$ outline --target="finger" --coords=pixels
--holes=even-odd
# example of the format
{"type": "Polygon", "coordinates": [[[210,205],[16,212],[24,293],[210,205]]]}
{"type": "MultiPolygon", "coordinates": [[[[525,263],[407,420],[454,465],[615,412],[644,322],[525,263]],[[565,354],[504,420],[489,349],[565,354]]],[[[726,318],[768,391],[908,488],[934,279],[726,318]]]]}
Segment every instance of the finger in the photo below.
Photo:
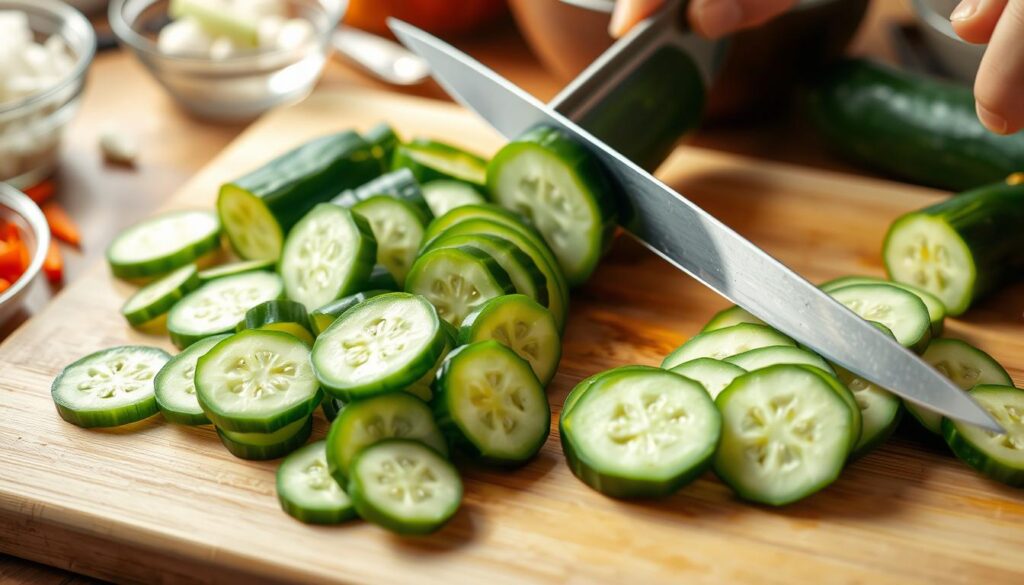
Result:
{"type": "Polygon", "coordinates": [[[609,27],[609,31],[612,36],[617,38],[623,35],[639,22],[652,14],[664,4],[664,0],[618,0],[615,5],[609,27]]]}
{"type": "Polygon", "coordinates": [[[1010,0],[994,30],[980,66],[975,82],[976,105],[979,118],[986,127],[997,134],[1009,134],[1024,129],[1024,101],[1021,96],[1024,85],[1024,51],[1019,40],[1024,37],[1024,0],[1010,0]]]}
{"type": "Polygon", "coordinates": [[[983,44],[988,42],[1007,4],[1007,0],[962,0],[950,15],[950,20],[954,30],[962,39],[970,43],[983,44]]]}
{"type": "Polygon", "coordinates": [[[741,29],[759,25],[793,7],[797,0],[693,0],[687,8],[689,21],[694,29],[703,36],[710,38],[717,38],[741,29]]]}

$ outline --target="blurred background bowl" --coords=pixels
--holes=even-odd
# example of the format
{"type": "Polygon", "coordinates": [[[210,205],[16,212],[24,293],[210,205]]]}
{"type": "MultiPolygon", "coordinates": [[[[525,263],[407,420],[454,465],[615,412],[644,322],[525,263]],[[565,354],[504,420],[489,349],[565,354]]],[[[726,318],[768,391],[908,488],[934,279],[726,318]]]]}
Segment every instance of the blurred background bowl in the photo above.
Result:
{"type": "MultiPolygon", "coordinates": [[[[765,115],[787,101],[797,82],[805,72],[839,56],[853,37],[867,9],[868,0],[805,0],[798,7],[760,27],[744,31],[732,37],[719,73],[710,92],[706,119],[717,120],[765,115]]],[[[576,76],[613,42],[608,33],[609,15],[592,11],[557,0],[509,0],[512,13],[529,44],[547,68],[566,81],[576,76]]]]}
{"type": "Polygon", "coordinates": [[[330,50],[330,37],[345,12],[346,0],[283,0],[291,17],[307,19],[317,33],[309,41],[293,49],[244,53],[221,59],[196,56],[171,56],[158,51],[156,40],[159,30],[168,23],[169,0],[111,0],[109,11],[111,28],[121,44],[128,46],[160,84],[187,110],[203,118],[235,121],[251,119],[276,106],[301,100],[310,93],[321,74],[330,50]]]}
{"type": "Polygon", "coordinates": [[[963,83],[973,85],[986,45],[976,45],[965,42],[956,35],[948,17],[960,0],[913,0],[913,8],[921,24],[922,37],[931,54],[938,62],[946,74],[963,83]]]}
{"type": "Polygon", "coordinates": [[[78,109],[87,71],[95,55],[96,39],[92,25],[81,13],[64,3],[53,0],[0,0],[0,11],[14,10],[26,13],[30,27],[39,43],[53,35],[58,35],[70,51],[75,62],[70,73],[54,85],[21,99],[0,103],[0,180],[21,188],[33,186],[52,173],[57,163],[59,148],[65,128],[78,109]]]}
{"type": "Polygon", "coordinates": [[[44,216],[37,205],[26,195],[10,185],[0,182],[0,219],[14,224],[20,232],[22,239],[31,251],[29,266],[22,276],[8,288],[0,294],[0,324],[2,324],[19,310],[33,281],[39,276],[50,241],[50,231],[44,216]]]}

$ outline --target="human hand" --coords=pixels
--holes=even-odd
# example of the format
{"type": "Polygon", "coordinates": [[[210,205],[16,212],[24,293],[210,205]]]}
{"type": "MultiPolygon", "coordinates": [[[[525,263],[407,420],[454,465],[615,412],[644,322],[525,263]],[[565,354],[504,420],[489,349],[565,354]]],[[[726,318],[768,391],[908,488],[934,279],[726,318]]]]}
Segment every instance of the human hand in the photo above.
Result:
{"type": "MultiPolygon", "coordinates": [[[[709,38],[717,38],[744,28],[757,26],[784,12],[794,6],[798,0],[692,0],[687,7],[687,17],[691,26],[697,33],[709,38]]],[[[636,24],[656,11],[664,4],[665,0],[617,0],[610,24],[610,32],[615,38],[620,37],[636,24]]]]}
{"type": "Polygon", "coordinates": [[[993,132],[1000,134],[1011,134],[1024,128],[1024,41],[1024,0],[962,0],[949,17],[956,33],[967,42],[981,44],[988,43],[976,77],[974,88],[977,114],[983,125],[993,132]]]}

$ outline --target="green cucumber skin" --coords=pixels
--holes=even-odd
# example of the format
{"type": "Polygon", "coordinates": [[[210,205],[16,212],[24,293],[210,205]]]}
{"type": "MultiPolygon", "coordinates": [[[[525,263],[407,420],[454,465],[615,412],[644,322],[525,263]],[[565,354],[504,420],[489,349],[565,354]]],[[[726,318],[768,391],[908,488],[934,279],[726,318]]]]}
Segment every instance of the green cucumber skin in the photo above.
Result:
{"type": "Polygon", "coordinates": [[[389,169],[394,150],[401,141],[393,127],[388,122],[381,122],[369,129],[363,134],[363,138],[369,145],[373,156],[378,160],[381,169],[381,173],[385,173],[389,169]]]}
{"type": "MultiPolygon", "coordinates": [[[[107,428],[119,426],[144,420],[159,413],[159,409],[154,392],[148,399],[133,405],[119,407],[116,412],[121,413],[129,409],[133,411],[128,417],[120,416],[98,416],[98,412],[90,412],[87,417],[82,415],[58,401],[54,397],[54,403],[60,417],[67,422],[83,428],[107,428]]],[[[95,353],[82,357],[64,368],[51,384],[51,394],[60,384],[66,371],[79,364],[94,357],[95,353]]],[[[161,353],[170,360],[171,356],[166,352],[157,348],[145,348],[149,351],[161,353]]],[[[111,350],[120,348],[109,348],[111,350]]]]}
{"type": "Polygon", "coordinates": [[[986,130],[977,119],[974,99],[970,88],[947,84],[901,72],[863,60],[849,60],[836,65],[812,91],[807,104],[811,120],[828,143],[851,158],[896,176],[920,183],[952,190],[968,189],[1003,179],[1011,173],[1024,170],[1024,133],[1000,137],[986,130]]]}
{"type": "Polygon", "coordinates": [[[244,319],[237,328],[238,332],[248,329],[258,329],[266,325],[277,323],[295,323],[307,329],[310,328],[308,315],[304,306],[300,303],[288,300],[275,300],[265,302],[255,306],[247,311],[244,319]]]}
{"type": "Polygon", "coordinates": [[[391,170],[397,170],[405,168],[410,170],[421,185],[431,181],[444,179],[460,181],[478,187],[484,187],[484,184],[461,177],[454,176],[416,161],[412,153],[418,150],[433,151],[441,152],[447,155],[464,158],[482,169],[486,168],[487,163],[482,157],[447,143],[430,139],[416,138],[408,143],[397,145],[393,152],[391,170]]]}
{"type": "MultiPolygon", "coordinates": [[[[124,279],[144,279],[163,276],[173,271],[197,260],[216,250],[221,249],[221,234],[225,231],[223,222],[218,216],[219,229],[209,237],[198,241],[192,246],[159,258],[150,259],[144,262],[124,264],[119,262],[112,256],[111,251],[113,244],[107,248],[105,255],[113,276],[124,279]]],[[[139,224],[175,213],[173,212],[142,220],[139,224]]],[[[192,211],[184,211],[179,213],[192,213],[192,211]]]]}
{"type": "Polygon", "coordinates": [[[219,427],[216,428],[217,434],[225,448],[233,455],[241,459],[259,461],[277,459],[289,454],[305,444],[311,436],[313,425],[312,417],[309,417],[306,423],[296,434],[281,442],[273,445],[250,445],[236,442],[226,436],[219,427]]]}
{"type": "Polygon", "coordinates": [[[322,333],[327,327],[348,310],[369,299],[393,291],[386,289],[371,289],[343,297],[313,311],[310,315],[310,320],[316,335],[322,333]]]}
{"type": "MultiPolygon", "coordinates": [[[[990,457],[960,434],[953,421],[944,417],[941,422],[941,434],[955,455],[971,467],[987,477],[1014,487],[1024,487],[1024,469],[1010,469],[1006,466],[992,461],[990,457]]],[[[997,385],[978,385],[968,393],[1008,389],[1013,388],[997,385]]]]}
{"type": "Polygon", "coordinates": [[[403,168],[383,174],[355,188],[346,190],[331,199],[332,203],[348,208],[353,208],[364,201],[374,196],[383,195],[391,197],[407,203],[425,225],[434,218],[415,178],[410,170],[403,168]]]}
{"type": "MultiPolygon", "coordinates": [[[[919,215],[925,215],[941,219],[955,231],[969,250],[975,270],[975,277],[970,295],[961,306],[947,308],[948,315],[961,315],[976,301],[1010,280],[1019,279],[1024,268],[1024,184],[1009,184],[1001,182],[970,190],[950,199],[900,217],[889,228],[883,248],[887,250],[902,222],[919,215]]],[[[887,265],[887,271],[892,275],[892,270],[887,265]]]]}

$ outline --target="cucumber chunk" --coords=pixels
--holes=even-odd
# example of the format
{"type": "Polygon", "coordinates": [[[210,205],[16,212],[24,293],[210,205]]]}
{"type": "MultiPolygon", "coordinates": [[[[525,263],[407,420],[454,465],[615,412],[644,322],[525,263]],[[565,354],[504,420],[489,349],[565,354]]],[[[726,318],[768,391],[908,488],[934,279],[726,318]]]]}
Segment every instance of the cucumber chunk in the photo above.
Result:
{"type": "Polygon", "coordinates": [[[395,392],[346,404],[332,424],[326,440],[326,456],[331,474],[341,485],[345,485],[349,475],[350,464],[358,452],[373,444],[388,438],[399,438],[419,441],[447,456],[447,446],[444,438],[437,426],[429,406],[421,400],[410,394],[402,392],[395,392]]]}
{"type": "Polygon", "coordinates": [[[399,390],[419,379],[433,367],[444,347],[445,338],[436,309],[424,297],[403,293],[389,293],[373,297],[349,310],[318,337],[313,347],[311,358],[317,377],[329,394],[346,402],[352,400],[399,390]]]}
{"type": "Polygon", "coordinates": [[[597,373],[586,378],[577,383],[567,395],[563,402],[559,423],[560,433],[562,435],[562,422],[569,412],[578,402],[582,397],[599,378],[608,372],[597,373]]]}
{"type": "Polygon", "coordinates": [[[576,287],[586,281],[595,269],[602,255],[609,245],[618,219],[612,189],[597,158],[584,147],[558,129],[541,127],[529,131],[500,150],[489,163],[487,176],[488,188],[497,204],[525,215],[536,226],[555,255],[569,284],[576,287]]]}
{"type": "Polygon", "coordinates": [[[493,257],[477,248],[463,246],[456,248],[435,249],[420,256],[413,265],[406,282],[406,291],[423,296],[435,306],[441,318],[458,327],[467,316],[488,300],[515,292],[508,274],[493,257]]]}
{"type": "Polygon", "coordinates": [[[463,234],[463,235],[447,235],[443,234],[424,249],[424,253],[437,249],[467,246],[477,249],[491,256],[507,272],[516,292],[526,295],[547,307],[549,300],[546,277],[533,260],[512,243],[496,236],[463,234]]]}
{"type": "Polygon", "coordinates": [[[834,375],[819,368],[802,364],[789,364],[804,368],[821,377],[845,403],[850,411],[852,418],[849,449],[852,454],[860,440],[863,428],[863,415],[853,392],[834,375]]]}
{"type": "MultiPolygon", "coordinates": [[[[1012,386],[1013,382],[1006,370],[993,358],[981,350],[963,341],[955,339],[934,339],[921,357],[960,388],[965,391],[977,385],[997,385],[1012,386]]],[[[905,405],[907,409],[925,428],[934,433],[941,433],[941,424],[942,416],[925,407],[907,401],[905,405]]]]}
{"type": "Polygon", "coordinates": [[[154,392],[154,378],[171,357],[165,352],[156,348],[141,346],[121,346],[100,351],[86,356],[65,367],[52,383],[51,394],[59,415],[66,421],[81,427],[113,427],[138,421],[149,417],[159,412],[154,392]]]}
{"type": "Polygon", "coordinates": [[[698,383],[668,371],[649,367],[627,367],[607,372],[596,380],[569,411],[564,410],[561,418],[562,444],[570,469],[580,480],[601,493],[617,498],[643,498],[669,495],[704,472],[709,467],[721,434],[721,418],[708,394],[698,383]]]}
{"type": "Polygon", "coordinates": [[[409,169],[400,169],[380,176],[354,189],[344,191],[332,199],[331,203],[347,208],[353,209],[370,198],[381,196],[400,201],[414,214],[421,223],[425,225],[433,219],[433,215],[427,203],[415,178],[409,169]]]}
{"type": "Polygon", "coordinates": [[[205,338],[191,345],[168,361],[157,374],[154,381],[155,397],[159,408],[165,419],[172,423],[186,425],[201,425],[210,423],[198,401],[195,384],[195,372],[198,360],[217,344],[230,336],[226,334],[205,338]]]}
{"type": "Polygon", "coordinates": [[[250,260],[246,261],[234,262],[212,267],[198,272],[199,281],[206,283],[219,278],[258,271],[274,271],[276,264],[276,260],[250,260]]]}
{"type": "Polygon", "coordinates": [[[917,295],[889,284],[861,284],[845,286],[829,292],[830,296],[863,318],[884,325],[895,337],[898,343],[919,353],[926,348],[931,338],[931,320],[926,307],[917,295]]]}
{"type": "Polygon", "coordinates": [[[830,292],[848,286],[858,284],[886,284],[900,288],[917,296],[924,304],[928,312],[931,323],[932,337],[940,336],[944,328],[944,321],[946,314],[946,308],[942,301],[933,294],[911,285],[890,281],[875,277],[857,276],[843,276],[821,284],[819,288],[825,292],[830,292]]]}
{"type": "Polygon", "coordinates": [[[314,337],[310,330],[309,317],[303,304],[288,300],[272,300],[256,305],[247,311],[243,320],[237,325],[237,331],[243,331],[247,329],[259,329],[284,332],[295,337],[304,343],[307,347],[311,347],[314,341],[314,337]]]}
{"type": "Polygon", "coordinates": [[[366,220],[344,208],[331,204],[319,204],[294,226],[285,243],[281,257],[280,268],[288,298],[310,307],[317,307],[365,288],[376,260],[377,244],[371,229],[366,220]]]}
{"type": "Polygon", "coordinates": [[[221,429],[241,433],[272,433],[291,423],[309,416],[319,404],[323,396],[309,360],[309,349],[295,337],[281,332],[261,330],[247,330],[222,340],[198,360],[195,375],[195,383],[199,402],[208,418],[221,429]]]}
{"type": "Polygon", "coordinates": [[[400,142],[400,139],[396,132],[391,125],[386,122],[380,122],[371,128],[363,134],[364,140],[370,145],[373,156],[380,162],[382,170],[386,171],[390,166],[394,150],[400,142]]]}
{"type": "Polygon", "coordinates": [[[422,185],[422,194],[435,217],[439,217],[458,207],[469,205],[486,203],[486,199],[478,189],[469,184],[460,181],[448,180],[435,180],[422,185]]]}
{"type": "Polygon", "coordinates": [[[436,451],[416,441],[397,439],[389,439],[375,444],[361,451],[352,463],[352,473],[347,490],[360,517],[391,531],[401,534],[427,534],[439,529],[454,516],[460,505],[463,491],[461,479],[455,467],[436,451]]]}
{"type": "Polygon", "coordinates": [[[369,198],[354,206],[352,210],[366,218],[371,228],[377,244],[376,262],[386,267],[399,286],[403,285],[407,274],[416,256],[423,239],[427,219],[410,204],[381,194],[369,198]]]}
{"type": "Polygon", "coordinates": [[[397,145],[394,152],[392,170],[408,168],[421,185],[435,180],[452,179],[478,186],[482,186],[486,183],[487,167],[486,161],[480,157],[452,145],[437,141],[424,139],[417,139],[410,143],[397,145]]]}
{"type": "Polygon", "coordinates": [[[498,297],[487,302],[463,321],[459,334],[459,344],[466,344],[493,339],[511,349],[520,357],[527,361],[542,385],[547,386],[556,372],[561,355],[561,341],[557,324],[549,311],[525,295],[517,294],[498,297]]]}
{"type": "Polygon", "coordinates": [[[263,302],[280,298],[284,290],[282,280],[278,275],[268,272],[252,272],[222,278],[209,282],[181,299],[168,313],[167,326],[171,339],[177,347],[182,349],[203,338],[233,331],[249,309],[263,302]]]}
{"type": "Polygon", "coordinates": [[[821,357],[807,350],[789,346],[773,346],[750,350],[724,359],[724,361],[735,365],[748,372],[774,365],[783,364],[801,364],[816,367],[830,374],[835,373],[832,367],[821,357]]]}
{"type": "Polygon", "coordinates": [[[438,425],[452,444],[488,463],[513,465],[524,463],[534,457],[546,440],[550,429],[550,411],[544,389],[528,363],[509,348],[493,340],[485,340],[466,345],[451,353],[445,361],[434,385],[436,396],[432,403],[438,425]]]}
{"type": "Polygon", "coordinates": [[[795,342],[790,338],[767,326],[745,323],[740,324],[696,335],[672,352],[663,361],[660,367],[668,369],[699,358],[706,357],[721,360],[757,348],[776,346],[795,346],[795,342]]]}
{"type": "Polygon", "coordinates": [[[287,456],[278,469],[276,475],[276,489],[280,505],[286,513],[304,523],[317,524],[337,524],[355,517],[355,509],[348,495],[329,473],[326,458],[326,441],[317,441],[301,448],[287,456]]]}
{"type": "Polygon", "coordinates": [[[741,323],[748,323],[762,325],[766,325],[763,321],[754,316],[744,309],[738,306],[734,306],[718,312],[708,322],[701,331],[702,333],[724,328],[741,323]]]}
{"type": "Polygon", "coordinates": [[[698,358],[670,368],[671,371],[700,383],[713,400],[737,377],[746,373],[745,369],[731,363],[710,358],[698,358]]]}
{"type": "Polygon", "coordinates": [[[361,292],[346,296],[331,302],[315,310],[309,314],[311,326],[315,335],[320,335],[324,331],[339,317],[348,310],[368,299],[392,291],[378,289],[361,292]]]}
{"type": "Polygon", "coordinates": [[[167,313],[180,299],[200,286],[200,282],[195,264],[189,264],[173,271],[161,278],[141,288],[126,301],[121,309],[121,313],[131,325],[141,325],[167,313]]]}
{"type": "Polygon", "coordinates": [[[850,457],[856,458],[864,455],[886,440],[898,425],[902,417],[902,402],[898,397],[877,385],[858,376],[839,366],[833,365],[838,379],[852,392],[861,415],[861,431],[850,457]]]}
{"type": "Polygon", "coordinates": [[[943,436],[956,456],[986,476],[1015,487],[1024,487],[1024,419],[1021,415],[1024,410],[1024,391],[1008,385],[993,385],[983,384],[975,387],[968,392],[1004,429],[1006,433],[995,433],[967,424],[946,419],[941,422],[943,436]]]}
{"type": "Polygon", "coordinates": [[[824,378],[806,367],[794,365],[777,365],[740,376],[716,398],[716,403],[723,417],[722,439],[714,459],[715,473],[743,499],[775,506],[792,503],[819,491],[837,478],[847,458],[855,429],[851,410],[824,378]]]}
{"type": "Polygon", "coordinates": [[[269,460],[283,457],[294,451],[306,443],[310,437],[313,425],[311,417],[307,416],[270,433],[250,433],[229,431],[216,426],[217,434],[225,448],[233,455],[239,458],[249,460],[269,460]]]}
{"type": "Polygon", "coordinates": [[[221,226],[216,215],[206,211],[193,210],[166,213],[143,221],[128,228],[120,233],[107,248],[106,256],[114,275],[123,278],[142,278],[160,275],[189,264],[220,246],[220,234],[221,226]]]}

